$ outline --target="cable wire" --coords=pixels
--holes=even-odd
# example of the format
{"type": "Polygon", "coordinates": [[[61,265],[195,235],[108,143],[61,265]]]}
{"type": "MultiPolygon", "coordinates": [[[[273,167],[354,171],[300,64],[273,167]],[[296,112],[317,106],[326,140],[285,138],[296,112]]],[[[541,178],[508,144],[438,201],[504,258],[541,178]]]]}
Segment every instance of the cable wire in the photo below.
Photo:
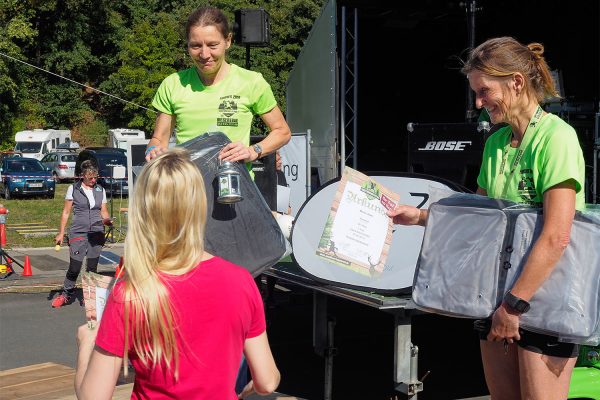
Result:
{"type": "Polygon", "coordinates": [[[149,108],[140,105],[122,98],[87,85],[78,82],[68,78],[34,65],[0,52],[0,55],[42,71],[52,75],[76,84],[81,86],[95,91],[102,94],[115,98],[124,102],[152,112],[157,114],[158,112],[149,108]]]}

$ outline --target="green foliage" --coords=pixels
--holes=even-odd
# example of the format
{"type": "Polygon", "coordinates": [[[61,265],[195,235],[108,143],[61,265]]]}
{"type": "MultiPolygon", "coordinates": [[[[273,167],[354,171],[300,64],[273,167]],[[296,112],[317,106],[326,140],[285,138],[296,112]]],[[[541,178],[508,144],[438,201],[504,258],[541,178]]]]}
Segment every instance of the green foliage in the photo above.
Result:
{"type": "Polygon", "coordinates": [[[20,87],[24,79],[24,75],[19,67],[9,57],[22,59],[21,45],[31,43],[36,34],[30,21],[31,11],[26,3],[18,0],[0,0],[0,50],[5,56],[0,57],[0,148],[5,149],[14,146],[14,122],[18,117],[17,111],[22,91],[20,87]]]}
{"type": "Polygon", "coordinates": [[[132,102],[124,104],[117,99],[109,97],[103,98],[103,105],[108,108],[121,109],[121,121],[112,121],[116,126],[124,125],[149,131],[153,129],[154,122],[156,115],[135,105],[136,104],[149,108],[156,89],[164,78],[184,66],[186,58],[183,48],[183,43],[177,31],[179,25],[175,18],[165,13],[160,13],[151,21],[142,21],[121,41],[119,57],[120,66],[101,87],[104,90],[115,94],[132,102]],[[173,51],[174,47],[182,49],[180,52],[173,51]]]}
{"type": "Polygon", "coordinates": [[[98,146],[103,146],[107,144],[108,140],[108,126],[104,121],[95,119],[93,113],[86,113],[81,117],[83,117],[81,122],[73,128],[73,139],[79,143],[81,147],[98,146]]]}
{"type": "MultiPolygon", "coordinates": [[[[84,142],[96,143],[102,140],[104,129],[110,127],[130,127],[152,132],[156,113],[148,109],[158,85],[166,76],[191,64],[185,48],[183,27],[189,13],[200,4],[193,0],[128,0],[101,2],[93,0],[0,0],[0,54],[0,94],[0,141],[2,148],[11,142],[15,132],[23,128],[73,128],[81,135],[84,142]],[[7,56],[30,63],[52,73],[43,72],[11,59],[7,56]],[[63,76],[73,81],[62,79],[50,73],[63,76]],[[71,81],[85,84],[86,88],[71,81]]],[[[267,47],[251,49],[251,69],[262,73],[272,87],[281,109],[285,112],[285,91],[287,79],[297,57],[325,0],[215,0],[205,2],[223,10],[233,24],[235,11],[242,8],[265,8],[271,17],[271,44],[267,47]]],[[[245,68],[246,47],[236,45],[230,48],[228,60],[245,68]]],[[[258,118],[251,134],[260,134],[265,130],[258,118]]]]}
{"type": "Polygon", "coordinates": [[[20,234],[14,229],[10,229],[11,225],[16,225],[30,223],[44,224],[49,228],[59,228],[61,215],[64,204],[64,198],[69,184],[56,185],[56,191],[54,199],[22,198],[12,198],[9,200],[2,199],[2,202],[9,212],[6,219],[6,224],[9,229],[6,229],[8,248],[17,247],[47,247],[54,246],[54,237],[56,233],[52,235],[40,237],[28,237],[20,234]]]}

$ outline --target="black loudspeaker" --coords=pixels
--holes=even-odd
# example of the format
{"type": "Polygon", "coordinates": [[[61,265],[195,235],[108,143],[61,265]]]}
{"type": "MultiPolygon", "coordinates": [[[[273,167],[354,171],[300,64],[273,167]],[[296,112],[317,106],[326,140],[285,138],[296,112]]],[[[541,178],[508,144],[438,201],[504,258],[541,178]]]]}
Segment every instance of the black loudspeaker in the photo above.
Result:
{"type": "Polygon", "coordinates": [[[489,126],[481,123],[409,123],[407,129],[409,133],[408,148],[408,172],[422,173],[448,179],[468,190],[475,192],[477,188],[476,180],[479,172],[484,145],[490,130],[489,126]]]}
{"type": "MultiPolygon", "coordinates": [[[[254,178],[254,182],[263,196],[270,210],[277,210],[277,188],[276,157],[275,153],[272,153],[252,162],[252,168],[255,176],[254,178]]],[[[261,136],[251,136],[250,141],[251,145],[259,142],[265,137],[261,136]]]]}
{"type": "Polygon", "coordinates": [[[235,26],[234,30],[235,38],[235,42],[239,44],[244,44],[252,46],[268,46],[270,43],[270,31],[269,14],[263,9],[240,9],[235,11],[235,26]]]}

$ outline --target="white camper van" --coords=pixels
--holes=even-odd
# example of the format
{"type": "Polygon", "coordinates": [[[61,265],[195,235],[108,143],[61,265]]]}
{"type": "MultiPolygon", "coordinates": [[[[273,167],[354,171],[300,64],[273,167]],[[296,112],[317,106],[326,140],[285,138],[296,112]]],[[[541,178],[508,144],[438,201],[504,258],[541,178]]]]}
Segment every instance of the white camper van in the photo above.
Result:
{"type": "Polygon", "coordinates": [[[33,130],[29,130],[17,132],[15,136],[15,140],[16,144],[14,150],[22,153],[23,157],[34,158],[40,160],[44,155],[53,150],[57,149],[60,144],[69,143],[71,140],[71,130],[35,129],[33,130]]]}
{"type": "Polygon", "coordinates": [[[145,134],[142,130],[132,129],[119,128],[117,129],[109,129],[108,134],[108,146],[113,147],[124,149],[126,152],[128,147],[127,142],[131,140],[145,139],[145,134]]]}

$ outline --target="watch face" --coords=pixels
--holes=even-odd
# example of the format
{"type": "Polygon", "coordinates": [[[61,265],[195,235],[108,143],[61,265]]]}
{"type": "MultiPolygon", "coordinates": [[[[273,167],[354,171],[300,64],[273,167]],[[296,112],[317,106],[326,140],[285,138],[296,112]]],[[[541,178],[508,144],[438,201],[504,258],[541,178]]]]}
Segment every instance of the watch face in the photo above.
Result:
{"type": "Polygon", "coordinates": [[[255,152],[258,154],[262,153],[262,149],[260,145],[256,144],[255,143],[254,148],[255,152]]]}

